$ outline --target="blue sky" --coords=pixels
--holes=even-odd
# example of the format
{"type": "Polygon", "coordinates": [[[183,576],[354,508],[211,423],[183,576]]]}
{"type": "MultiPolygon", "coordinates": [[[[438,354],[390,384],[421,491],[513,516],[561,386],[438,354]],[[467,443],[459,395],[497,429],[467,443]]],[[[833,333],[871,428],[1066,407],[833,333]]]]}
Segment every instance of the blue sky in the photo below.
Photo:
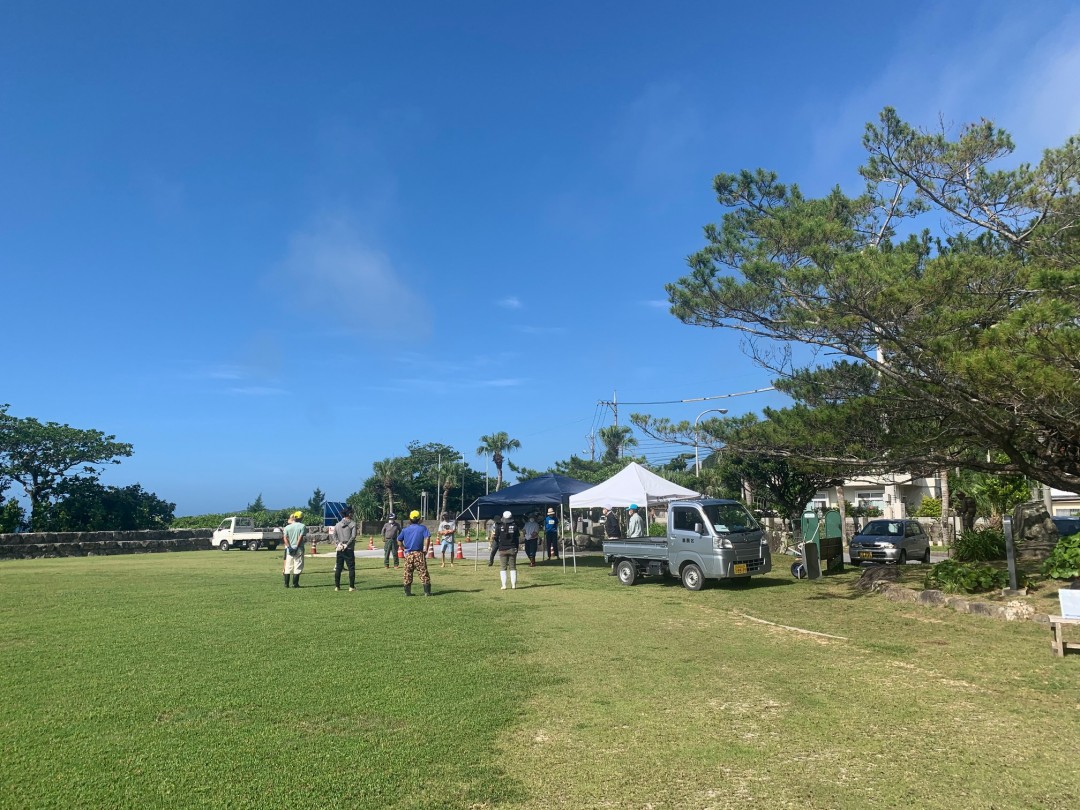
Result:
{"type": "MultiPolygon", "coordinates": [[[[1075,2],[979,2],[882,4],[826,3],[607,2],[520,4],[500,2],[61,2],[7,0],[0,8],[0,263],[8,350],[1,398],[14,414],[102,430],[134,445],[134,456],[105,472],[106,483],[140,484],[177,504],[177,515],[237,509],[259,494],[273,507],[305,502],[316,486],[338,499],[358,489],[378,458],[403,454],[409,440],[441,441],[461,449],[474,467],[479,436],[503,429],[523,443],[514,460],[539,469],[588,448],[586,435],[613,418],[597,401],[652,402],[721,395],[769,386],[770,376],[741,353],[736,335],[682,325],[667,312],[663,286],[684,274],[686,256],[702,246],[701,226],[720,217],[710,186],[715,173],[762,166],[818,195],[836,184],[855,191],[863,125],[889,104],[914,124],[952,128],[985,116],[1011,131],[1025,160],[1080,130],[1080,8],[1075,2]]],[[[634,410],[690,420],[711,404],[740,414],[783,402],[761,393],[708,404],[620,407],[621,422],[634,410]]],[[[659,461],[666,450],[643,440],[645,455],[659,461]]]]}

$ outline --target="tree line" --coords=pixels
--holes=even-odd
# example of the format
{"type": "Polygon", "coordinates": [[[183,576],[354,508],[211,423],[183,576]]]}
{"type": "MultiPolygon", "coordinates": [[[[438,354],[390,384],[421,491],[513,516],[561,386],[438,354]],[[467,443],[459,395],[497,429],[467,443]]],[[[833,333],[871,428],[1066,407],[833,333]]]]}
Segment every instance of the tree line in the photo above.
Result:
{"type": "Polygon", "coordinates": [[[167,528],[173,519],[175,506],[136,484],[121,487],[102,485],[99,479],[102,469],[132,455],[132,446],[98,430],[77,428],[54,422],[42,422],[32,417],[17,417],[9,412],[10,405],[0,405],[0,533],[27,529],[35,531],[72,531],[129,530],[167,528]],[[29,502],[30,512],[28,516],[16,498],[4,496],[13,485],[20,485],[29,502]]]}
{"type": "Polygon", "coordinates": [[[688,259],[690,273],[666,286],[672,314],[685,323],[740,332],[751,358],[777,375],[773,385],[793,398],[793,406],[693,425],[635,414],[631,421],[647,434],[673,443],[709,445],[737,465],[768,473],[777,488],[799,490],[790,505],[844,478],[890,473],[932,476],[946,471],[982,474],[978,488],[1024,492],[1027,480],[1074,492],[1080,491],[1080,140],[1073,135],[1061,147],[1046,149],[1039,163],[999,167],[1015,148],[1009,134],[985,120],[963,127],[954,139],[946,131],[919,131],[887,107],[862,136],[867,158],[859,170],[864,190],[853,197],[836,188],[822,198],[811,198],[763,168],[716,176],[713,187],[723,212],[718,223],[704,226],[706,246],[688,259]],[[795,363],[795,344],[814,350],[810,363],[795,363]]]}

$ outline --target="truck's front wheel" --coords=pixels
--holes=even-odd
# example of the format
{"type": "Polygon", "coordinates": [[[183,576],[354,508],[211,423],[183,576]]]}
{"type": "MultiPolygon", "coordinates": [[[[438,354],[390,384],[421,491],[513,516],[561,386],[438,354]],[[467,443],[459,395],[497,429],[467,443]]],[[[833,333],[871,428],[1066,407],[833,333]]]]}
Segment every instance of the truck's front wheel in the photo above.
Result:
{"type": "Polygon", "coordinates": [[[228,551],[230,547],[228,541],[222,540],[219,545],[219,549],[222,551],[228,551]]]}
{"type": "Polygon", "coordinates": [[[628,586],[633,585],[637,577],[636,565],[631,560],[622,560],[617,564],[616,571],[617,576],[621,584],[628,586]]]}
{"type": "Polygon", "coordinates": [[[704,582],[704,578],[701,570],[695,563],[688,563],[681,569],[681,580],[684,587],[689,590],[694,591],[698,591],[702,589],[704,582]]]}

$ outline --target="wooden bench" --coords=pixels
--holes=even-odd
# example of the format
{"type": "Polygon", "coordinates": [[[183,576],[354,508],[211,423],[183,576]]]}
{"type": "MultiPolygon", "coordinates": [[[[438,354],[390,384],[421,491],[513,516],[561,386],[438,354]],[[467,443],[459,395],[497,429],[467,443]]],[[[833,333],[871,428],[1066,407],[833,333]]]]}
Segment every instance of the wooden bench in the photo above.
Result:
{"type": "Polygon", "coordinates": [[[1063,626],[1072,624],[1080,625],[1080,617],[1048,616],[1052,637],[1051,644],[1053,652],[1055,656],[1063,657],[1067,650],[1071,650],[1080,651],[1080,642],[1069,642],[1064,640],[1063,635],[1063,626]]]}

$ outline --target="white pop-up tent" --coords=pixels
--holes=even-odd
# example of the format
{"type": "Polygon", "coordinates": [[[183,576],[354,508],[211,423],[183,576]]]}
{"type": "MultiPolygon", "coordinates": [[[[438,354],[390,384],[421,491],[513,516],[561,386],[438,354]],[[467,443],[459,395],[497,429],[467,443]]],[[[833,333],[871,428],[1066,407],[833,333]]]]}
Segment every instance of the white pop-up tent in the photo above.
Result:
{"type": "MultiPolygon", "coordinates": [[[[698,497],[699,493],[671,482],[654,473],[634,461],[621,471],[602,483],[570,496],[571,525],[573,525],[573,510],[586,508],[607,506],[624,508],[635,504],[646,511],[646,524],[648,524],[648,508],[680,499],[698,497]]],[[[576,570],[576,551],[573,563],[576,570]]]]}
{"type": "Polygon", "coordinates": [[[654,473],[635,462],[631,462],[627,467],[607,480],[593,487],[570,496],[569,503],[571,509],[606,506],[625,507],[634,504],[644,507],[665,503],[683,498],[698,498],[699,493],[671,482],[654,473]]]}

